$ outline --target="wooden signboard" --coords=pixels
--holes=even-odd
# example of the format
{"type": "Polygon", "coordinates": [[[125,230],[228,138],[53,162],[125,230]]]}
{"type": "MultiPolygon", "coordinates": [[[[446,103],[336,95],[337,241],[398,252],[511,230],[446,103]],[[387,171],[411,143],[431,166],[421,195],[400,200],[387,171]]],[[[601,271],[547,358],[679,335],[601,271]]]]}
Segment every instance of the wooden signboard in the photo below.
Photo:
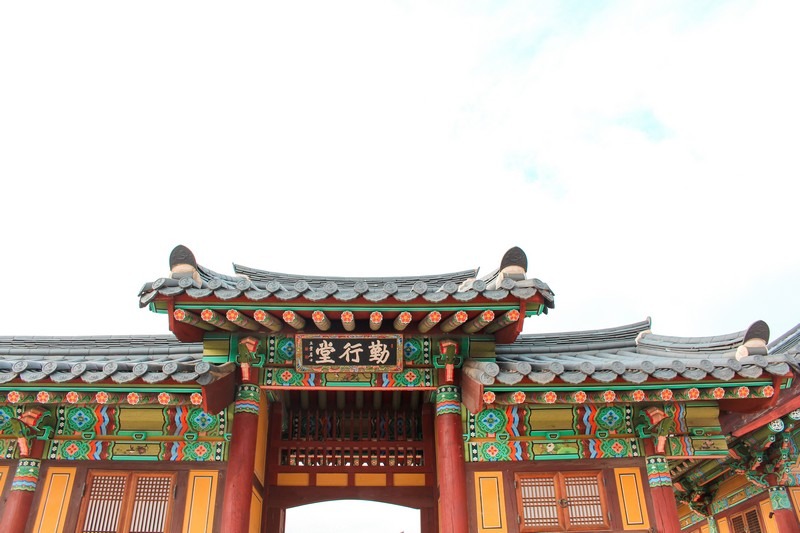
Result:
{"type": "Polygon", "coordinates": [[[402,352],[403,348],[402,334],[377,334],[367,335],[331,334],[325,335],[297,334],[296,339],[296,367],[299,372],[397,372],[402,370],[403,360],[402,352]]]}

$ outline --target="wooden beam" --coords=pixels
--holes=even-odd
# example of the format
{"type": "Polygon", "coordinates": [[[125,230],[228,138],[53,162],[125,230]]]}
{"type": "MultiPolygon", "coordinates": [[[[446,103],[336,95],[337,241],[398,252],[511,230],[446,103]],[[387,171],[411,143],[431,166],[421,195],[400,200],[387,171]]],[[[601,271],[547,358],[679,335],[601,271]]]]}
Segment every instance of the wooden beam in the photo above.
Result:
{"type": "Polygon", "coordinates": [[[288,310],[283,313],[282,317],[285,323],[296,329],[302,329],[305,325],[305,321],[302,317],[297,315],[294,311],[288,310]]]}
{"type": "Polygon", "coordinates": [[[202,386],[202,407],[205,412],[213,414],[221,412],[234,402],[236,389],[236,372],[229,372],[216,379],[202,386]]]}
{"type": "Polygon", "coordinates": [[[254,320],[273,332],[279,332],[282,328],[280,321],[265,311],[259,309],[254,312],[253,316],[254,320]]]}
{"type": "Polygon", "coordinates": [[[482,410],[484,405],[483,396],[483,385],[468,375],[462,375],[461,379],[462,393],[462,402],[467,409],[471,414],[475,415],[482,410]]]}
{"type": "Polygon", "coordinates": [[[526,399],[526,394],[522,391],[517,391],[515,392],[511,392],[495,393],[495,399],[494,403],[501,405],[514,405],[523,404],[526,399]]]}
{"type": "Polygon", "coordinates": [[[440,328],[442,332],[448,332],[452,331],[466,322],[468,318],[468,314],[464,311],[458,311],[452,315],[446,320],[441,324],[440,328]]]}
{"type": "Polygon", "coordinates": [[[520,319],[520,312],[514,309],[507,312],[487,327],[484,332],[487,333],[493,333],[507,326],[516,322],[520,319]]]}
{"type": "Polygon", "coordinates": [[[322,310],[317,310],[312,313],[312,320],[318,329],[322,331],[327,331],[331,326],[331,322],[322,310]]]}
{"type": "Polygon", "coordinates": [[[198,315],[182,309],[176,309],[173,313],[173,317],[176,321],[208,331],[212,331],[216,328],[210,324],[205,323],[198,315]]]}
{"type": "Polygon", "coordinates": [[[486,310],[481,313],[475,318],[463,326],[462,331],[465,333],[470,334],[475,333],[487,326],[494,320],[495,316],[494,312],[491,310],[486,310]]]}
{"type": "Polygon", "coordinates": [[[407,326],[411,323],[412,319],[411,313],[407,311],[403,311],[396,317],[393,323],[393,326],[396,331],[401,331],[405,330],[407,326]]]}
{"type": "Polygon", "coordinates": [[[379,330],[382,324],[383,320],[383,314],[378,311],[373,311],[369,317],[370,328],[373,332],[379,330]]]}
{"type": "Polygon", "coordinates": [[[351,311],[343,311],[340,317],[342,324],[343,328],[347,331],[353,331],[356,325],[354,315],[351,311]]]}
{"type": "Polygon", "coordinates": [[[229,331],[234,331],[237,329],[235,325],[231,323],[225,318],[221,315],[210,309],[205,309],[201,312],[200,316],[202,320],[221,329],[229,331]]]}
{"type": "Polygon", "coordinates": [[[426,316],[420,323],[418,329],[420,333],[425,333],[432,329],[433,327],[441,321],[441,313],[437,311],[432,311],[426,315],[426,316]]]}
{"type": "Polygon", "coordinates": [[[260,329],[259,324],[245,315],[241,313],[235,309],[231,309],[226,312],[226,319],[237,326],[249,330],[256,331],[260,329]]]}

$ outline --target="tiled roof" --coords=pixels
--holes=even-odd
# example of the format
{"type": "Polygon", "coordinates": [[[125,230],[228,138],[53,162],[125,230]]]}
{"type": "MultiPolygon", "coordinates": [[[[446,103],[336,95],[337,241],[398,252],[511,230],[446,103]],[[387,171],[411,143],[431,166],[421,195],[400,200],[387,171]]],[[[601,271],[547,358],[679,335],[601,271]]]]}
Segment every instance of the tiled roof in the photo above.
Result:
{"type": "Polygon", "coordinates": [[[768,344],[770,353],[790,353],[800,355],[800,323],[782,335],[778,338],[768,344]]]}
{"type": "MultiPolygon", "coordinates": [[[[619,379],[633,383],[641,383],[649,379],[658,380],[680,379],[697,381],[709,378],[723,380],[759,378],[763,374],[782,376],[790,373],[789,363],[794,360],[783,353],[771,354],[763,344],[768,340],[769,330],[764,322],[756,322],[746,330],[732,334],[706,337],[673,337],[651,334],[649,320],[609,329],[561,333],[521,335],[513,344],[496,346],[497,362],[501,371],[490,384],[487,378],[481,380],[484,385],[517,383],[525,377],[535,383],[548,383],[558,379],[568,383],[581,383],[586,381],[609,382],[619,379]],[[752,339],[762,339],[749,343],[744,342],[752,339]]],[[[470,363],[479,370],[481,363],[470,363]]]]}
{"type": "Polygon", "coordinates": [[[118,383],[141,381],[147,383],[169,382],[206,384],[214,379],[209,373],[213,365],[203,361],[203,343],[181,343],[172,335],[152,336],[47,337],[0,337],[0,383],[6,383],[16,379],[26,382],[40,382],[48,380],[57,383],[78,381],[93,383],[108,380],[118,383]]]}
{"type": "MultiPolygon", "coordinates": [[[[170,297],[185,295],[195,299],[215,297],[223,301],[243,297],[253,301],[261,301],[272,298],[282,301],[302,299],[313,302],[330,298],[344,302],[362,298],[370,302],[390,301],[407,302],[419,299],[433,303],[451,299],[457,302],[467,302],[479,297],[497,301],[511,296],[523,300],[527,300],[541,293],[547,307],[553,308],[553,293],[547,284],[535,278],[525,279],[524,273],[520,276],[498,276],[500,269],[478,279],[478,269],[473,269],[444,274],[395,277],[342,277],[294,275],[261,270],[234,264],[235,276],[221,274],[195,263],[193,254],[185,247],[179,246],[173,252],[173,257],[177,254],[195,270],[196,276],[190,271],[173,272],[169,278],[160,278],[143,286],[139,294],[141,306],[146,306],[160,295],[170,297]]],[[[524,260],[524,253],[516,247],[505,254],[518,253],[524,260]]]]}

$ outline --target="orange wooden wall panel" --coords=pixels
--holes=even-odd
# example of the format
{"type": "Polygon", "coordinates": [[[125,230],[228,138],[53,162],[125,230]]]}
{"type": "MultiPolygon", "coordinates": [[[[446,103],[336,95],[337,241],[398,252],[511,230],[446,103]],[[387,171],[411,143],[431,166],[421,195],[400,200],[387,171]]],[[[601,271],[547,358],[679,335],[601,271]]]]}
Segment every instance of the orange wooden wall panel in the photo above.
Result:
{"type": "Polygon", "coordinates": [[[187,486],[186,506],[184,516],[183,533],[210,533],[213,527],[215,510],[217,498],[218,478],[218,472],[193,470],[189,474],[187,486]]]}
{"type": "Polygon", "coordinates": [[[478,533],[506,533],[508,529],[503,486],[503,472],[497,471],[493,472],[474,472],[476,507],[477,514],[476,519],[478,533]]]}
{"type": "Polygon", "coordinates": [[[46,476],[42,485],[42,497],[37,511],[36,520],[32,531],[36,533],[63,533],[68,508],[76,475],[76,468],[64,467],[51,467],[47,469],[46,476]]]}
{"type": "Polygon", "coordinates": [[[619,498],[620,510],[624,530],[636,530],[649,529],[650,525],[647,513],[647,509],[642,480],[641,469],[637,467],[632,467],[628,468],[615,468],[614,473],[615,481],[619,498]]]}

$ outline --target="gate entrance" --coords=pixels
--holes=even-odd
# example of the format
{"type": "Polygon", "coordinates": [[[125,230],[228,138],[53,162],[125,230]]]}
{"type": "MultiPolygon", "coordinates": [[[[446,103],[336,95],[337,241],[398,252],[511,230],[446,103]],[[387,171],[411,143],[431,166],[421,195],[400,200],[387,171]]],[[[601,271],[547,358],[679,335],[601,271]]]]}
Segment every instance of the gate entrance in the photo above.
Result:
{"type": "Polygon", "coordinates": [[[393,505],[367,501],[339,500],[331,502],[325,502],[287,509],[286,533],[310,532],[343,533],[377,532],[384,533],[420,533],[420,514],[419,510],[393,505]]]}
{"type": "Polygon", "coordinates": [[[435,487],[436,481],[433,410],[421,391],[406,392],[371,390],[362,391],[282,391],[278,402],[272,403],[267,446],[267,469],[264,512],[265,530],[271,533],[284,533],[286,509],[319,502],[348,499],[390,503],[420,510],[420,528],[423,533],[437,532],[435,487]]]}

